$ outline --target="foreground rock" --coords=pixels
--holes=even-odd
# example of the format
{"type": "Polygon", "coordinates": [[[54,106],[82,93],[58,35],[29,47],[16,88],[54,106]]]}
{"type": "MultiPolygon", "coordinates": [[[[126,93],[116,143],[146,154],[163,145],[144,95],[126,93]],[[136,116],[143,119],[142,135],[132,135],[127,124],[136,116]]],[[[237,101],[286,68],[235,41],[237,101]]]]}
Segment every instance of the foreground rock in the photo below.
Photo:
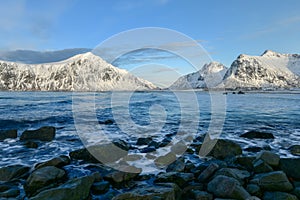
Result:
{"type": "Polygon", "coordinates": [[[17,138],[17,130],[0,130],[0,141],[2,141],[9,138],[17,138]]]}
{"type": "Polygon", "coordinates": [[[124,193],[117,196],[112,199],[115,200],[148,200],[153,199],[153,200],[157,199],[176,200],[180,199],[181,194],[181,190],[180,189],[176,184],[172,183],[165,183],[163,184],[158,184],[153,186],[151,185],[143,185],[129,192],[124,193]]]}
{"type": "Polygon", "coordinates": [[[266,200],[298,200],[298,198],[294,195],[288,193],[282,192],[266,192],[264,195],[263,199],[266,200]]]}
{"type": "Polygon", "coordinates": [[[0,181],[6,181],[4,182],[10,181],[21,178],[22,177],[28,173],[30,169],[29,167],[21,165],[10,165],[12,166],[8,166],[0,168],[0,181]]]}
{"type": "Polygon", "coordinates": [[[282,158],[280,161],[280,167],[287,175],[287,176],[292,178],[296,180],[300,180],[300,159],[294,158],[282,158]]]}
{"type": "MultiPolygon", "coordinates": [[[[217,140],[213,148],[208,155],[211,156],[212,156],[218,159],[223,159],[236,156],[242,154],[242,149],[239,145],[232,141],[223,139],[218,139],[220,140],[217,140]]],[[[213,141],[212,142],[213,144],[213,141]]]]}
{"type": "Polygon", "coordinates": [[[48,166],[36,170],[30,175],[26,181],[26,185],[25,183],[24,188],[25,190],[27,195],[31,196],[38,192],[41,189],[45,187],[49,187],[52,184],[56,184],[60,182],[64,177],[66,175],[64,170],[62,170],[52,166],[48,166]]]}
{"type": "Polygon", "coordinates": [[[252,130],[254,131],[249,131],[239,136],[241,137],[251,139],[273,139],[275,138],[273,134],[272,133],[262,132],[256,131],[252,130]]]}
{"type": "Polygon", "coordinates": [[[236,179],[221,175],[217,175],[213,180],[209,182],[207,187],[209,192],[213,193],[215,196],[223,198],[227,198],[238,199],[242,200],[246,199],[251,196],[240,184],[236,179]]]}
{"type": "Polygon", "coordinates": [[[194,175],[191,173],[187,173],[170,172],[166,173],[162,173],[157,176],[155,182],[158,183],[176,183],[179,187],[183,188],[189,182],[193,180],[194,179],[194,175]]]}
{"type": "Polygon", "coordinates": [[[84,176],[86,177],[82,177],[71,180],[62,185],[58,187],[43,191],[37,195],[31,198],[31,200],[81,200],[86,199],[88,198],[91,187],[94,181],[94,177],[92,176],[84,176]]]}
{"type": "Polygon", "coordinates": [[[48,141],[52,141],[55,137],[56,131],[55,127],[47,126],[43,127],[42,127],[36,130],[27,130],[23,132],[20,138],[21,142],[23,140],[33,140],[48,141]]]}

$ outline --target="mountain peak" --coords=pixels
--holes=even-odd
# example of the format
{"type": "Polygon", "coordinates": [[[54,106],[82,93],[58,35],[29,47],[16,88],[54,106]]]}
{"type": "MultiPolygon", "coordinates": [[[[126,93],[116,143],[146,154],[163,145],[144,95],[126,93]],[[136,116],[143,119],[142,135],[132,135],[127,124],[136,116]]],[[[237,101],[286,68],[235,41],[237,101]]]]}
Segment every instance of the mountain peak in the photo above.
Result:
{"type": "Polygon", "coordinates": [[[283,55],[284,54],[281,54],[271,50],[267,50],[260,56],[269,57],[279,57],[283,55]]]}

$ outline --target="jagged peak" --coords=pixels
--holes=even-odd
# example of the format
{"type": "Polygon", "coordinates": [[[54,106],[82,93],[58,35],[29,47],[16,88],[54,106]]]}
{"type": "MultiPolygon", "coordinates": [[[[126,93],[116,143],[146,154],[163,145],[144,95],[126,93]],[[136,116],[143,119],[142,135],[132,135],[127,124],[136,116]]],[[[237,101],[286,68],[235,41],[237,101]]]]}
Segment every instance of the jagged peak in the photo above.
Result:
{"type": "Polygon", "coordinates": [[[260,56],[269,57],[279,57],[284,55],[286,54],[282,54],[271,50],[268,50],[264,51],[264,53],[260,56]]]}

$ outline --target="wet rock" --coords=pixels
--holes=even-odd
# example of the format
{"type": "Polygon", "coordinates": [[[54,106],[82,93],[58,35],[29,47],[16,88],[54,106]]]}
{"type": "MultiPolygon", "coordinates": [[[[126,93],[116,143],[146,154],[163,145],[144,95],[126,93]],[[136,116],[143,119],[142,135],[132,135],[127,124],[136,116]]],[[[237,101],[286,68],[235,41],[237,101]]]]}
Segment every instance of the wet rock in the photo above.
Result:
{"type": "Polygon", "coordinates": [[[293,190],[293,186],[289,181],[285,173],[281,171],[276,171],[267,173],[262,174],[258,174],[254,176],[253,180],[250,181],[253,183],[255,183],[259,185],[263,190],[268,191],[277,191],[288,192],[292,190],[293,190]]]}
{"type": "Polygon", "coordinates": [[[114,121],[110,119],[103,121],[99,121],[99,124],[109,125],[114,124],[114,121]]]}
{"type": "Polygon", "coordinates": [[[262,197],[260,196],[262,196],[262,192],[260,188],[257,184],[248,184],[246,188],[246,189],[249,193],[250,194],[254,196],[262,197]]]}
{"type": "Polygon", "coordinates": [[[17,138],[17,130],[0,130],[0,141],[2,141],[9,138],[17,138]]]}
{"type": "Polygon", "coordinates": [[[51,166],[47,166],[36,170],[28,177],[24,186],[25,191],[28,196],[31,196],[44,187],[51,185],[49,184],[57,183],[63,179],[65,175],[65,171],[55,167],[51,166]]]}
{"type": "Polygon", "coordinates": [[[193,191],[192,192],[191,198],[195,200],[213,200],[213,195],[209,193],[204,191],[195,190],[193,191]]]}
{"type": "Polygon", "coordinates": [[[151,185],[143,185],[131,191],[118,195],[117,196],[112,199],[114,200],[164,200],[162,199],[171,200],[179,200],[181,195],[181,191],[179,187],[175,184],[171,183],[165,183],[163,184],[158,184],[153,186],[151,185]]]}
{"type": "Polygon", "coordinates": [[[141,170],[142,169],[131,166],[127,166],[127,167],[123,169],[125,170],[119,171],[116,170],[109,173],[104,176],[104,179],[107,180],[113,184],[117,184],[117,185],[122,183],[127,182],[135,178],[141,173],[141,170]]]}
{"type": "Polygon", "coordinates": [[[11,165],[9,166],[8,166],[0,168],[0,181],[4,181],[5,182],[10,181],[21,178],[22,177],[26,176],[30,169],[28,166],[18,165],[11,165]]]}
{"type": "Polygon", "coordinates": [[[244,94],[246,93],[242,91],[238,91],[237,95],[238,94],[244,94]]]}
{"type": "Polygon", "coordinates": [[[280,161],[280,168],[286,173],[288,177],[292,177],[293,179],[300,180],[300,159],[298,158],[282,158],[280,161]]]}
{"type": "Polygon", "coordinates": [[[78,178],[69,181],[64,184],[59,186],[60,187],[49,189],[50,190],[45,190],[41,192],[35,196],[30,199],[33,200],[70,200],[68,199],[76,200],[80,200],[87,199],[89,195],[90,190],[94,180],[93,176],[86,176],[78,178]]]}
{"type": "Polygon", "coordinates": [[[140,150],[141,153],[148,153],[156,151],[156,148],[152,146],[148,147],[146,147],[140,150]]]}
{"type": "Polygon", "coordinates": [[[240,200],[246,199],[251,196],[240,184],[236,179],[225,176],[219,175],[220,176],[216,176],[213,180],[209,182],[207,187],[208,191],[212,193],[217,197],[225,198],[242,199],[240,200]]]}
{"type": "Polygon", "coordinates": [[[166,170],[166,172],[182,172],[186,169],[185,168],[184,158],[180,157],[182,158],[179,158],[174,162],[169,165],[166,170]]]}
{"type": "Polygon", "coordinates": [[[35,169],[37,169],[48,166],[53,166],[59,168],[61,168],[66,165],[70,164],[70,160],[69,157],[65,156],[61,156],[57,157],[45,162],[37,164],[35,167],[35,169]]]}
{"type": "Polygon", "coordinates": [[[298,198],[294,195],[288,193],[282,192],[265,192],[264,195],[263,199],[266,200],[298,200],[298,198]]]}
{"type": "Polygon", "coordinates": [[[70,158],[76,160],[83,160],[87,162],[96,163],[100,162],[99,161],[91,155],[89,151],[85,148],[81,149],[75,150],[69,153],[70,158]]]}
{"type": "Polygon", "coordinates": [[[242,149],[239,145],[232,141],[223,139],[218,139],[216,143],[211,152],[207,155],[212,156],[218,159],[224,159],[230,157],[232,157],[243,154],[242,153],[242,149]]]}
{"type": "Polygon", "coordinates": [[[265,173],[273,171],[273,168],[270,166],[264,161],[260,159],[259,160],[255,160],[253,163],[253,168],[255,173],[265,173]]]}
{"type": "Polygon", "coordinates": [[[148,138],[138,138],[137,143],[136,141],[136,145],[148,145],[152,142],[152,138],[150,137],[146,137],[148,138]]]}
{"type": "Polygon", "coordinates": [[[171,153],[168,153],[165,155],[159,157],[154,160],[156,166],[162,168],[167,166],[172,163],[176,160],[176,155],[174,153],[170,152],[171,153]]]}
{"type": "Polygon", "coordinates": [[[38,143],[34,141],[27,141],[24,143],[24,147],[25,146],[28,148],[38,148],[38,143]]]}
{"type": "Polygon", "coordinates": [[[13,188],[9,189],[5,191],[0,191],[0,198],[9,198],[16,197],[20,195],[20,190],[17,188],[13,188]]]}
{"type": "Polygon", "coordinates": [[[215,171],[219,169],[219,165],[215,163],[211,163],[205,170],[201,172],[201,173],[198,177],[198,179],[200,182],[204,182],[210,178],[215,172],[215,171]]]}
{"type": "Polygon", "coordinates": [[[276,154],[272,152],[268,151],[264,151],[260,152],[257,156],[256,159],[260,159],[264,161],[267,164],[273,167],[277,167],[279,164],[280,159],[279,155],[276,154]]]}
{"type": "Polygon", "coordinates": [[[215,176],[221,175],[226,176],[233,178],[237,180],[243,185],[246,179],[248,179],[250,177],[250,173],[249,172],[245,170],[241,170],[234,168],[223,168],[219,170],[215,173],[215,176]]]}
{"type": "Polygon", "coordinates": [[[253,131],[249,131],[239,136],[241,137],[251,139],[273,139],[275,138],[273,134],[271,133],[263,132],[252,130],[253,131]]]}
{"type": "Polygon", "coordinates": [[[47,126],[43,127],[39,128],[41,129],[33,130],[27,130],[23,132],[20,138],[21,142],[23,140],[33,140],[48,141],[52,141],[55,137],[56,131],[55,127],[47,126]]]}
{"type": "Polygon", "coordinates": [[[182,189],[182,199],[188,199],[193,198],[194,194],[193,192],[196,191],[203,191],[204,189],[204,184],[200,183],[190,182],[187,186],[182,189]]]}
{"type": "Polygon", "coordinates": [[[191,173],[187,173],[169,172],[167,173],[162,173],[158,175],[157,176],[154,182],[157,183],[167,183],[167,182],[171,183],[175,183],[181,188],[185,186],[186,184],[194,179],[194,175],[191,173]]]}
{"type": "Polygon", "coordinates": [[[171,151],[176,154],[178,155],[182,155],[187,149],[187,148],[186,144],[182,141],[178,142],[177,143],[172,145],[171,147],[171,151]]]}
{"type": "Polygon", "coordinates": [[[92,185],[91,189],[92,193],[98,195],[106,193],[109,190],[110,186],[109,182],[105,181],[101,181],[103,182],[97,182],[92,185]]]}
{"type": "Polygon", "coordinates": [[[128,151],[131,147],[131,145],[130,145],[126,142],[125,141],[120,139],[117,139],[112,142],[115,146],[116,146],[125,151],[128,151]]]}
{"type": "Polygon", "coordinates": [[[296,156],[300,156],[300,145],[294,145],[289,148],[290,153],[296,156]]]}
{"type": "Polygon", "coordinates": [[[249,171],[252,171],[253,169],[253,165],[252,163],[255,159],[255,157],[245,156],[240,156],[236,158],[235,163],[243,167],[249,171]]]}

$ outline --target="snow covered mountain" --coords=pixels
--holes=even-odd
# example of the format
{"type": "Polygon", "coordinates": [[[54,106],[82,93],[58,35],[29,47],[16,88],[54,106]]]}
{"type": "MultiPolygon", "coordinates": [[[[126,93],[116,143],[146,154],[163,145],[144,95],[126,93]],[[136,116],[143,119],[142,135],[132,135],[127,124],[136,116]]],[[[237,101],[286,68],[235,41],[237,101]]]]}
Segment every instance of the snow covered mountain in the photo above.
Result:
{"type": "Polygon", "coordinates": [[[267,50],[261,56],[257,56],[241,55],[234,61],[229,69],[224,76],[223,85],[218,87],[233,88],[254,88],[258,89],[265,88],[287,88],[300,87],[300,55],[296,54],[282,54],[267,50]]]}
{"type": "Polygon", "coordinates": [[[190,89],[207,88],[211,88],[216,86],[220,84],[227,69],[223,64],[216,62],[212,62],[204,65],[201,70],[200,70],[196,72],[185,75],[181,77],[170,86],[170,89],[190,89]]]}
{"type": "Polygon", "coordinates": [[[29,91],[27,90],[34,91],[36,90],[41,91],[99,91],[122,90],[143,90],[154,89],[157,87],[145,80],[136,77],[125,70],[117,68],[113,66],[94,54],[87,52],[89,53],[80,54],[63,61],[54,63],[40,64],[23,64],[11,62],[0,61],[0,90],[29,91]]]}

